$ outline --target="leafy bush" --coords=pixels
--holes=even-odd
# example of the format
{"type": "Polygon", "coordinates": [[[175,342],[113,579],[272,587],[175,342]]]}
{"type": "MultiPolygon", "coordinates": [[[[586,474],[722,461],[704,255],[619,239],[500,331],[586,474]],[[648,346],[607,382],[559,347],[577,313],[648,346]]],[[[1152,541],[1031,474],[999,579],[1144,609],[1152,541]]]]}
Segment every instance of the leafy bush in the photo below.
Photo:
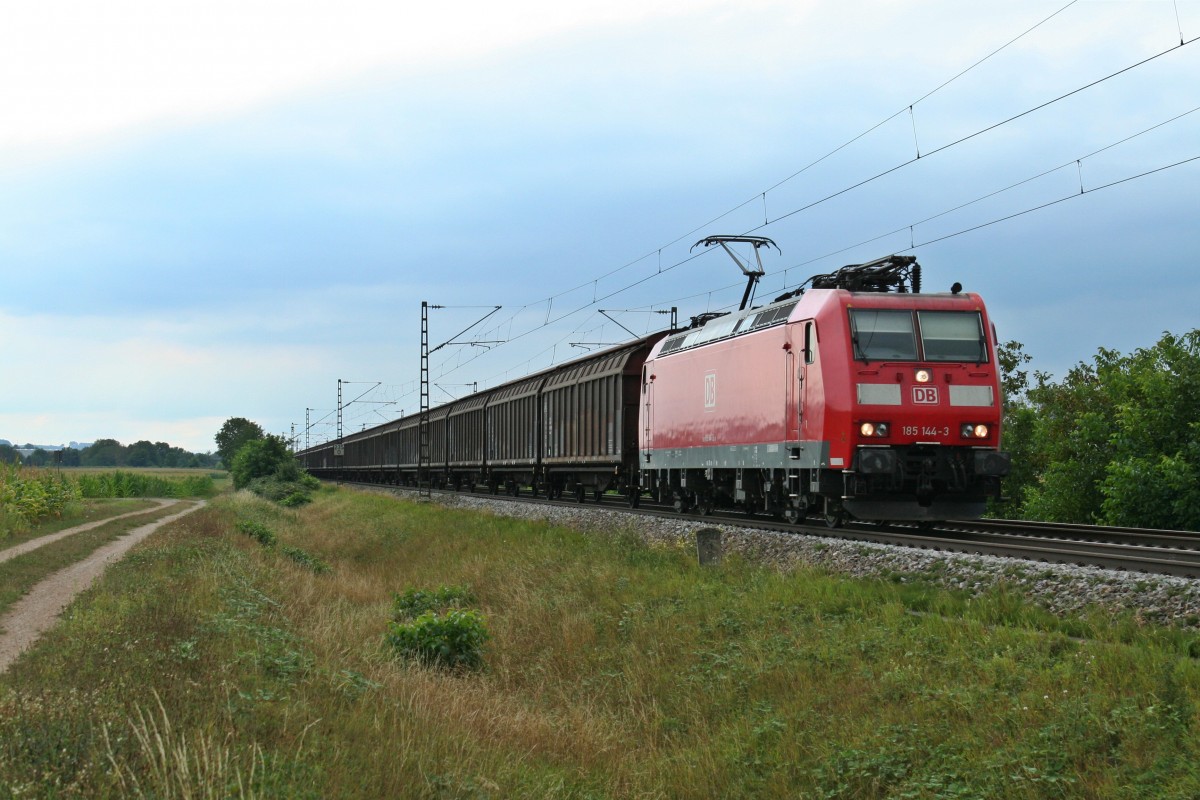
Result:
{"type": "Polygon", "coordinates": [[[297,462],[287,448],[286,442],[278,436],[269,436],[249,442],[234,456],[231,471],[235,488],[246,488],[264,498],[288,507],[296,507],[310,502],[312,492],[320,487],[320,481],[301,471],[297,462]]]}
{"type": "Polygon", "coordinates": [[[311,502],[311,495],[302,491],[294,491],[279,501],[280,505],[291,508],[297,507],[311,502]]]}
{"type": "Polygon", "coordinates": [[[266,547],[273,547],[276,543],[276,536],[270,529],[258,522],[248,520],[244,520],[237,523],[238,530],[254,539],[262,545],[266,547]]]}
{"type": "Polygon", "coordinates": [[[254,479],[272,477],[284,481],[296,481],[300,476],[299,466],[288,450],[286,442],[280,437],[272,435],[246,442],[233,457],[230,469],[235,488],[247,488],[254,479]]]}
{"type": "Polygon", "coordinates": [[[454,669],[476,669],[482,666],[482,647],[489,637],[481,613],[471,610],[454,609],[441,616],[432,612],[423,613],[411,622],[390,622],[386,642],[399,654],[428,665],[454,669]]]}
{"type": "Polygon", "coordinates": [[[318,557],[308,553],[304,550],[286,545],[279,547],[282,553],[293,561],[317,574],[324,574],[329,572],[330,568],[328,564],[318,557]]]}
{"type": "Polygon", "coordinates": [[[430,591],[424,590],[410,589],[401,594],[394,595],[393,610],[393,619],[397,621],[413,619],[427,612],[439,612],[452,608],[462,608],[475,602],[474,597],[469,588],[464,586],[443,586],[438,589],[430,591]]]}

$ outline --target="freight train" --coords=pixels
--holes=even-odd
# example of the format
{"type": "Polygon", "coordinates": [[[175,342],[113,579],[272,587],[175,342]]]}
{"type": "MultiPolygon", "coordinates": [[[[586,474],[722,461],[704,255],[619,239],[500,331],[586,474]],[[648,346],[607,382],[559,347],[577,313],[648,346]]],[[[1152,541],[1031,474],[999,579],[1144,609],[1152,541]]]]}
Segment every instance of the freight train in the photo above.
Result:
{"type": "Polygon", "coordinates": [[[1010,468],[1010,457],[1000,450],[1001,403],[996,333],[981,298],[955,284],[949,293],[920,293],[920,267],[913,256],[892,256],[812,278],[806,286],[759,307],[695,318],[689,326],[640,338],[434,408],[426,416],[428,461],[420,459],[420,415],[412,415],[299,452],[300,464],[317,477],[444,488],[488,490],[598,500],[615,491],[636,507],[644,495],[671,504],[680,512],[735,508],[796,521],[817,513],[833,528],[850,519],[917,522],[980,517],[1010,468]]]}

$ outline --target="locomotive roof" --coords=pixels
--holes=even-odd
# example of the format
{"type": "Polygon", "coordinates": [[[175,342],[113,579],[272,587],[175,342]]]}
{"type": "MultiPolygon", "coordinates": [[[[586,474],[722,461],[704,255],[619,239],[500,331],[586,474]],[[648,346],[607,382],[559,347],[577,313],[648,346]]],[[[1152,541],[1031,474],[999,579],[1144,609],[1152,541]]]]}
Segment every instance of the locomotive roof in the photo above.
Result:
{"type": "Polygon", "coordinates": [[[717,340],[739,335],[785,323],[799,302],[800,298],[790,297],[781,301],[743,311],[725,314],[709,320],[698,326],[669,336],[660,349],[658,355],[662,356],[717,340]]]}
{"type": "Polygon", "coordinates": [[[929,293],[858,291],[836,288],[823,288],[787,294],[769,304],[744,311],[728,313],[712,317],[700,324],[667,337],[657,353],[658,358],[720,340],[751,333],[788,322],[798,304],[804,303],[807,309],[806,315],[816,314],[819,307],[827,303],[835,303],[842,306],[913,307],[924,305],[944,306],[968,303],[978,307],[983,306],[980,297],[973,293],[929,293]]]}

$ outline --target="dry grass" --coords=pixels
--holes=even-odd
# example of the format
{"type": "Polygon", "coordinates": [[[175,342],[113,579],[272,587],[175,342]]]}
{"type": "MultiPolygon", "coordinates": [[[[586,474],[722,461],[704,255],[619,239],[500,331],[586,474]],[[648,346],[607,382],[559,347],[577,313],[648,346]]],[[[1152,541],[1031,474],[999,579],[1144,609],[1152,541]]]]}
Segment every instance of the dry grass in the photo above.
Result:
{"type": "Polygon", "coordinates": [[[1195,723],[1200,702],[1200,669],[1190,657],[1191,635],[1051,619],[1003,597],[976,602],[918,587],[847,581],[809,573],[782,575],[736,562],[701,571],[684,551],[646,548],[623,534],[597,536],[345,491],[326,491],[301,510],[280,509],[243,492],[228,496],[150,539],[70,611],[70,618],[36,654],[18,664],[0,695],[0,783],[41,795],[101,797],[552,797],[593,798],[830,797],[1013,797],[1190,796],[1200,789],[1195,723]],[[395,592],[468,585],[491,631],[483,671],[447,672],[400,661],[382,643],[395,592]],[[238,520],[253,520],[333,567],[320,576],[235,531],[238,520]],[[53,786],[44,775],[52,758],[63,764],[53,786]]]}

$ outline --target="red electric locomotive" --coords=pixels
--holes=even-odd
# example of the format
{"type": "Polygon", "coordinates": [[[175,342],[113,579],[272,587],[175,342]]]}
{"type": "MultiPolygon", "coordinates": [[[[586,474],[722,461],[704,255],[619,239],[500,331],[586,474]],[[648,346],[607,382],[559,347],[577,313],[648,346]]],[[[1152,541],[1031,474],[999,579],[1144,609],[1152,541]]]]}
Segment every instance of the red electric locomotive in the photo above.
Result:
{"type": "Polygon", "coordinates": [[[811,279],[811,287],[779,297],[768,305],[712,318],[697,327],[668,336],[654,347],[642,369],[639,431],[641,487],[683,510],[736,506],[797,520],[816,510],[834,527],[846,519],[927,521],[979,517],[1010,468],[1008,454],[999,451],[1001,407],[995,333],[981,298],[956,286],[948,293],[920,294],[920,267],[912,256],[892,256],[811,279]]]}

